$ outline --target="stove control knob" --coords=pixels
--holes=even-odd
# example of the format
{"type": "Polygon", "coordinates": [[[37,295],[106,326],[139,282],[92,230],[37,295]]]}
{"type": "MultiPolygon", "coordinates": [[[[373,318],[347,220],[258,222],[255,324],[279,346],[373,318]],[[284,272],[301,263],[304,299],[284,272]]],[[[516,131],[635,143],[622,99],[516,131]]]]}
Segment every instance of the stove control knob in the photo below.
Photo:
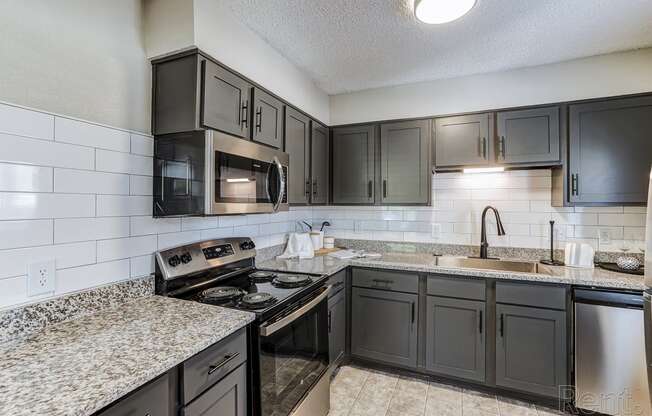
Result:
{"type": "Polygon", "coordinates": [[[180,258],[181,262],[184,264],[185,264],[189,263],[192,259],[192,258],[189,252],[185,252],[187,253],[182,254],[180,258]]]}
{"type": "Polygon", "coordinates": [[[169,258],[168,263],[171,267],[175,267],[179,265],[181,262],[181,260],[179,256],[177,255],[172,256],[174,257],[169,258]]]}
{"type": "Polygon", "coordinates": [[[243,250],[247,250],[255,248],[255,245],[253,241],[245,241],[240,244],[240,248],[243,250]]]}

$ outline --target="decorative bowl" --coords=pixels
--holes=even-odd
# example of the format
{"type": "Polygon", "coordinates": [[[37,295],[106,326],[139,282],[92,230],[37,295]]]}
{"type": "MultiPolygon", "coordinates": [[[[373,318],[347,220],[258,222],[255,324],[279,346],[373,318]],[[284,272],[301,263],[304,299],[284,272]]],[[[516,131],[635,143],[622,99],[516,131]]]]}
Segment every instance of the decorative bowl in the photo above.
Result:
{"type": "Polygon", "coordinates": [[[622,256],[617,258],[616,263],[618,267],[624,270],[635,270],[641,267],[641,262],[636,257],[626,256],[622,256]]]}

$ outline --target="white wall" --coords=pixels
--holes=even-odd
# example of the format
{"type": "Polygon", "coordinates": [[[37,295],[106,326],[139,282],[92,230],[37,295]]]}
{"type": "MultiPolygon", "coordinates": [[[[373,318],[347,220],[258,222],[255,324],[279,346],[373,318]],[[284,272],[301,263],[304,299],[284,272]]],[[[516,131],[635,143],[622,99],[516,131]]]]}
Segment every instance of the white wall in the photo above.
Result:
{"type": "Polygon", "coordinates": [[[227,216],[220,217],[152,219],[152,138],[135,132],[103,126],[49,113],[0,104],[0,259],[0,309],[119,281],[147,275],[154,270],[153,252],[170,246],[203,239],[237,236],[251,236],[260,248],[283,243],[287,232],[295,230],[295,219],[310,219],[310,212],[300,210],[269,215],[227,216]],[[29,297],[27,291],[27,267],[30,262],[55,258],[57,271],[55,293],[44,296],[29,297]]]}
{"type": "Polygon", "coordinates": [[[329,96],[316,86],[311,78],[289,61],[251,30],[239,22],[225,5],[218,0],[145,0],[147,54],[151,57],[194,46],[198,47],[221,62],[256,82],[317,119],[327,124],[330,120],[329,96]]]}
{"type": "Polygon", "coordinates": [[[70,0],[60,1],[38,0],[5,0],[0,3],[0,100],[37,108],[143,132],[150,132],[150,66],[146,59],[143,40],[142,7],[140,0],[70,0]]]}
{"type": "Polygon", "coordinates": [[[652,48],[640,50],[599,56],[553,64],[501,72],[374,89],[332,96],[330,100],[331,125],[404,118],[429,116],[562,101],[652,91],[652,48]]]}

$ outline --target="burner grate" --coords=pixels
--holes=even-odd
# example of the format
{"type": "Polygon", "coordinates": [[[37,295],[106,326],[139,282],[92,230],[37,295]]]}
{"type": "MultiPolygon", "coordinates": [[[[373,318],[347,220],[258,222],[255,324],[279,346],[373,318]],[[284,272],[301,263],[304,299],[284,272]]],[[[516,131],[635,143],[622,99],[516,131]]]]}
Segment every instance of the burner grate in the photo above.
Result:
{"type": "Polygon", "coordinates": [[[250,274],[249,273],[249,278],[254,281],[257,282],[266,282],[270,281],[276,277],[276,273],[269,271],[257,271],[250,274]]]}
{"type": "Polygon", "coordinates": [[[200,297],[202,301],[212,303],[218,303],[225,302],[239,298],[246,294],[246,292],[240,288],[229,286],[221,286],[207,289],[201,292],[200,297]]]}
{"type": "Polygon", "coordinates": [[[281,275],[273,279],[272,284],[275,286],[283,288],[295,288],[305,286],[311,283],[312,279],[308,276],[304,275],[281,275]]]}
{"type": "Polygon", "coordinates": [[[256,293],[248,294],[243,296],[240,301],[240,305],[246,308],[251,309],[261,309],[274,304],[277,300],[275,297],[268,293],[260,292],[262,293],[256,293]]]}

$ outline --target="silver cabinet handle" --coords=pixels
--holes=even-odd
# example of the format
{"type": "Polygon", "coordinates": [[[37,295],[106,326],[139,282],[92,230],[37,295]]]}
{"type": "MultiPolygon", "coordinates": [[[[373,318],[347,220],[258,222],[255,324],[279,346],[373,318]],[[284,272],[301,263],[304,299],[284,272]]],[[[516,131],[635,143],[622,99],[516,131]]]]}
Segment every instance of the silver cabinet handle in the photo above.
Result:
{"type": "Polygon", "coordinates": [[[260,327],[259,332],[262,337],[271,335],[290,324],[309,312],[319,304],[323,300],[327,297],[331,290],[331,286],[328,286],[324,291],[312,300],[291,313],[275,322],[260,327]]]}
{"type": "Polygon", "coordinates": [[[487,159],[487,141],[486,137],[483,137],[482,140],[482,157],[485,159],[487,159]]]}
{"type": "Polygon", "coordinates": [[[500,153],[502,158],[505,159],[506,155],[505,150],[505,137],[503,136],[502,135],[499,139],[499,153],[500,153]]]}
{"type": "Polygon", "coordinates": [[[209,369],[208,374],[210,375],[212,374],[216,371],[223,367],[234,359],[239,356],[239,352],[237,352],[233,354],[229,354],[225,355],[223,359],[219,362],[213,365],[209,366],[209,369]]]}

